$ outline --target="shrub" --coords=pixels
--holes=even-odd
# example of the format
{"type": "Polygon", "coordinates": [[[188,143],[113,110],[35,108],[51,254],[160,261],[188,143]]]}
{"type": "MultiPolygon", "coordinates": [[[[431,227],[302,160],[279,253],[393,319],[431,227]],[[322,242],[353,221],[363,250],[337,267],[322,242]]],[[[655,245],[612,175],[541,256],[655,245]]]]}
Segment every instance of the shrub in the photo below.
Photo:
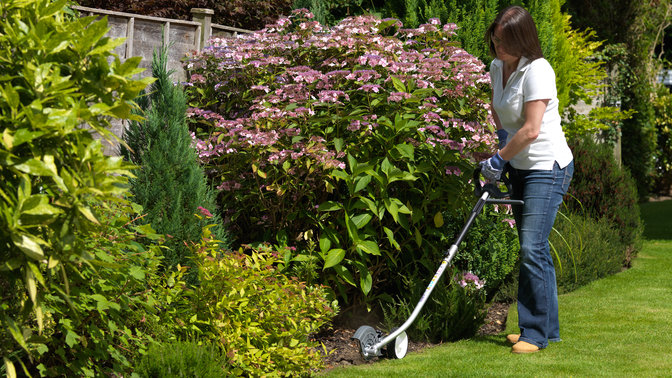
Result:
{"type": "Polygon", "coordinates": [[[632,248],[632,255],[627,256],[623,264],[627,265],[638,249],[642,233],[642,224],[639,214],[637,191],[633,180],[628,171],[620,167],[616,162],[608,145],[594,143],[589,137],[570,142],[575,158],[575,173],[565,201],[571,211],[585,214],[595,219],[606,218],[611,224],[614,229],[618,231],[621,241],[632,248]]]}
{"type": "MultiPolygon", "coordinates": [[[[206,223],[206,219],[193,217],[195,213],[217,214],[214,194],[209,187],[195,151],[191,144],[191,136],[186,124],[186,98],[181,88],[174,85],[170,80],[171,71],[167,70],[167,47],[162,46],[159,50],[154,52],[152,64],[152,74],[156,80],[138,101],[145,120],[131,122],[123,137],[129,148],[121,147],[121,154],[132,163],[139,166],[135,177],[130,180],[130,191],[134,197],[134,201],[143,207],[146,214],[141,221],[152,226],[158,233],[170,235],[169,248],[165,250],[165,263],[167,267],[174,267],[178,264],[185,265],[192,265],[189,259],[189,250],[184,242],[194,242],[200,239],[201,229],[206,223]]],[[[212,228],[218,239],[225,241],[221,226],[212,228]]],[[[219,224],[219,216],[207,220],[219,224]]],[[[190,282],[195,279],[196,272],[192,268],[190,282]]]]}
{"type": "Polygon", "coordinates": [[[192,341],[190,342],[173,342],[151,346],[146,353],[135,367],[135,373],[144,378],[183,377],[216,378],[223,376],[223,358],[217,348],[211,345],[200,345],[192,341]]]}
{"type": "MultiPolygon", "coordinates": [[[[401,29],[398,21],[370,17],[348,18],[330,30],[309,19],[305,11],[297,11],[257,34],[228,40],[215,39],[211,46],[187,61],[193,102],[205,108],[192,110],[200,155],[221,190],[222,207],[232,210],[225,215],[241,243],[266,239],[284,245],[295,244],[300,252],[309,240],[315,243],[323,267],[321,281],[335,286],[344,299],[355,285],[366,296],[376,282],[384,281],[390,270],[411,262],[432,250],[441,250],[445,247],[430,242],[440,213],[462,207],[468,176],[460,173],[471,169],[470,160],[488,154],[494,138],[488,128],[488,78],[480,62],[450,41],[455,25],[439,25],[437,19],[417,29],[401,29]]],[[[309,256],[292,256],[293,261],[307,260],[309,256]]]]}
{"type": "Polygon", "coordinates": [[[655,153],[655,169],[654,188],[655,192],[664,195],[669,195],[672,190],[672,95],[666,87],[660,85],[654,105],[656,117],[657,142],[658,148],[655,153]]]}
{"type": "MultiPolygon", "coordinates": [[[[427,341],[435,343],[446,341],[453,341],[474,336],[484,321],[486,315],[486,311],[484,283],[477,276],[467,272],[456,273],[452,268],[444,272],[444,278],[437,283],[431,296],[414,322],[406,331],[410,339],[418,341],[427,341]]],[[[388,330],[399,326],[409,318],[417,303],[422,296],[428,283],[427,277],[410,276],[403,278],[408,290],[390,302],[382,304],[384,317],[383,324],[388,330]]]]}
{"type": "MultiPolygon", "coordinates": [[[[490,295],[496,292],[509,274],[515,269],[518,258],[519,246],[517,235],[509,206],[496,205],[492,207],[488,204],[484,213],[475,219],[453,260],[453,265],[462,270],[471,272],[481,278],[485,285],[486,292],[490,295]]],[[[457,217],[446,215],[446,222],[449,228],[445,232],[446,237],[452,237],[451,244],[462,228],[469,213],[457,217]]]]}
{"type": "Polygon", "coordinates": [[[111,51],[123,41],[103,37],[107,30],[106,20],[95,21],[95,17],[73,18],[63,11],[67,1],[34,0],[0,1],[0,129],[4,130],[0,143],[0,247],[2,300],[0,304],[1,346],[6,372],[16,371],[15,362],[34,372],[33,362],[46,360],[38,369],[45,371],[54,368],[56,374],[80,376],[105,371],[112,366],[126,366],[121,345],[134,343],[135,334],[120,335],[126,331],[115,322],[126,317],[127,304],[115,301],[129,299],[130,292],[117,291],[114,296],[106,290],[121,289],[126,281],[138,283],[142,265],[135,266],[135,270],[119,270],[121,280],[106,284],[91,282],[115,256],[109,256],[105,250],[91,249],[89,244],[105,226],[91,205],[106,201],[115,202],[124,191],[131,166],[117,157],[103,156],[100,142],[92,138],[92,130],[108,138],[113,135],[107,128],[110,119],[131,117],[132,101],[147,84],[147,80],[133,80],[140,58],[132,58],[121,64],[111,51]]]}
{"type": "Polygon", "coordinates": [[[221,347],[226,375],[240,375],[253,376],[276,375],[284,376],[307,375],[312,371],[322,367],[321,355],[316,342],[311,341],[309,337],[331,321],[337,310],[336,304],[328,302],[325,288],[318,286],[308,286],[279,272],[277,267],[282,261],[284,251],[262,246],[256,248],[248,247],[237,252],[223,254],[216,240],[212,239],[207,228],[200,243],[192,245],[195,259],[198,267],[200,285],[192,290],[189,295],[190,331],[183,336],[221,347]]]}
{"type": "Polygon", "coordinates": [[[601,218],[597,220],[571,212],[561,212],[557,218],[549,240],[553,247],[552,253],[556,270],[556,276],[559,292],[568,292],[600,278],[620,272],[624,263],[628,258],[629,244],[622,242],[618,233],[607,218],[601,218]]]}

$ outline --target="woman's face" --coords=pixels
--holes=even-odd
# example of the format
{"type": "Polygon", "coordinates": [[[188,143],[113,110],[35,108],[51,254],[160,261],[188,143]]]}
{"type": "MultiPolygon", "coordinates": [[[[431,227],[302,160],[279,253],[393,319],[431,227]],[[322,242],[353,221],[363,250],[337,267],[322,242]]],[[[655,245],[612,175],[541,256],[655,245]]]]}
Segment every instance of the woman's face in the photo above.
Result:
{"type": "Polygon", "coordinates": [[[503,41],[502,36],[502,32],[501,28],[498,24],[491,35],[491,39],[494,46],[497,57],[501,60],[505,62],[516,60],[520,57],[518,57],[510,54],[506,51],[506,47],[503,41]]]}

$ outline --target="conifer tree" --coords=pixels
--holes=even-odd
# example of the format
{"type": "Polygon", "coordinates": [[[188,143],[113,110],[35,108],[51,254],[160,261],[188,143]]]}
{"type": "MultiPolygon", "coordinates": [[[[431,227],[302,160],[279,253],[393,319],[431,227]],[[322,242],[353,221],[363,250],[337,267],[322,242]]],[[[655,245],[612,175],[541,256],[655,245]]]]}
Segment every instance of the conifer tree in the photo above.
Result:
{"type": "MultiPolygon", "coordinates": [[[[121,153],[126,159],[140,167],[135,173],[137,178],[131,180],[131,192],[134,196],[134,201],[142,206],[146,215],[142,220],[146,223],[150,223],[157,232],[165,234],[172,238],[169,244],[172,248],[166,252],[164,263],[167,268],[178,264],[191,266],[188,249],[184,243],[199,240],[202,227],[208,224],[219,224],[219,217],[215,215],[209,219],[205,214],[216,214],[215,208],[214,193],[210,188],[195,151],[191,145],[192,140],[186,122],[186,97],[182,89],[171,82],[170,75],[174,72],[167,70],[167,46],[162,46],[158,51],[154,51],[152,65],[152,74],[156,80],[150,87],[148,92],[137,101],[144,114],[145,120],[141,122],[132,122],[123,137],[129,148],[121,147],[121,153]],[[199,214],[201,219],[197,218],[194,214],[199,214]]],[[[213,230],[215,237],[224,242],[225,236],[221,225],[216,225],[213,230]]],[[[194,279],[196,271],[192,271],[189,276],[194,279]]]]}

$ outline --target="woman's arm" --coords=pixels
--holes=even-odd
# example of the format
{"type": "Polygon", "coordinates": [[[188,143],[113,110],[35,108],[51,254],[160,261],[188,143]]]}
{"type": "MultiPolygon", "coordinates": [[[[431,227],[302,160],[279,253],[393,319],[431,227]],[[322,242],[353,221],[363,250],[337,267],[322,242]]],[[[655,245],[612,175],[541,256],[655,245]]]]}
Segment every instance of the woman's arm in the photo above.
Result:
{"type": "MultiPolygon", "coordinates": [[[[524,110],[525,121],[522,127],[516,133],[505,147],[499,151],[501,158],[507,161],[510,160],[522,150],[532,143],[538,136],[540,131],[542,119],[550,99],[543,99],[526,102],[524,110]]],[[[496,113],[493,110],[493,117],[499,129],[498,119],[494,117],[496,113]]]]}

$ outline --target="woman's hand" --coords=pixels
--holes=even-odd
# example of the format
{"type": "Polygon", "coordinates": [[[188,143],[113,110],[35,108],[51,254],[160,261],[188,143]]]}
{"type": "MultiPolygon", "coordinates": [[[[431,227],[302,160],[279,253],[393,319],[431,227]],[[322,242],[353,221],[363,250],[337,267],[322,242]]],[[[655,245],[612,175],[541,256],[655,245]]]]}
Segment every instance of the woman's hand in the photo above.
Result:
{"type": "Polygon", "coordinates": [[[494,182],[499,180],[505,165],[507,162],[500,155],[498,151],[497,153],[490,158],[479,163],[481,167],[481,173],[485,179],[489,182],[494,182]]]}

